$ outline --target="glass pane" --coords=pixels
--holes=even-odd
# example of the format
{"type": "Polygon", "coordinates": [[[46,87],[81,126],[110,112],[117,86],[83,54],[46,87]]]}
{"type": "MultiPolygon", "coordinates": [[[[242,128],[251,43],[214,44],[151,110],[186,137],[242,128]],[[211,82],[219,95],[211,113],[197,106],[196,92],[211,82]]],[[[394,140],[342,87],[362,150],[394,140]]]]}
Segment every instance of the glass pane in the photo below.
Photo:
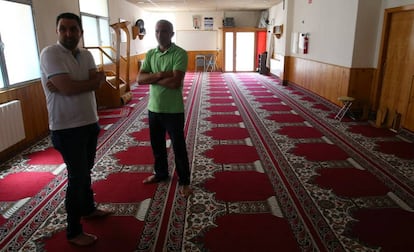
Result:
{"type": "Polygon", "coordinates": [[[0,88],[3,88],[5,84],[4,85],[3,75],[2,77],[2,73],[0,70],[0,88]]]}
{"type": "Polygon", "coordinates": [[[84,32],[83,37],[84,45],[87,46],[98,46],[100,45],[99,36],[99,32],[98,27],[97,20],[95,17],[83,16],[82,14],[82,23],[84,32]]]}
{"type": "Polygon", "coordinates": [[[225,71],[233,71],[233,49],[234,51],[233,44],[233,32],[226,32],[225,35],[225,71]]]}
{"type": "MultiPolygon", "coordinates": [[[[106,19],[100,18],[98,19],[99,25],[99,31],[101,40],[100,42],[100,46],[111,46],[110,36],[110,32],[109,29],[110,29],[108,20],[106,19]]],[[[110,59],[106,57],[104,57],[104,64],[108,64],[111,63],[110,59]]],[[[113,55],[113,51],[109,50],[106,50],[107,53],[113,57],[115,57],[115,55],[113,55]]]]}
{"type": "MultiPolygon", "coordinates": [[[[93,47],[100,46],[100,41],[97,18],[81,15],[82,20],[82,24],[84,32],[83,35],[84,46],[87,47],[93,47]]],[[[97,64],[101,64],[101,59],[99,50],[95,49],[94,50],[90,50],[95,60],[96,65],[97,64]]]]}
{"type": "Polygon", "coordinates": [[[80,13],[81,12],[92,14],[99,16],[108,17],[108,11],[107,0],[79,0],[80,9],[80,13]]]}
{"type": "Polygon", "coordinates": [[[236,71],[254,71],[254,50],[255,46],[254,41],[255,36],[254,32],[237,32],[236,35],[236,71]]]}
{"type": "Polygon", "coordinates": [[[3,44],[4,42],[4,55],[6,63],[10,85],[35,79],[40,77],[39,57],[32,15],[31,6],[29,5],[0,0],[0,28],[3,44]]]}
{"type": "Polygon", "coordinates": [[[99,23],[100,35],[101,39],[100,44],[102,46],[109,46],[111,45],[110,40],[109,24],[108,20],[101,18],[98,19],[99,23]]]}

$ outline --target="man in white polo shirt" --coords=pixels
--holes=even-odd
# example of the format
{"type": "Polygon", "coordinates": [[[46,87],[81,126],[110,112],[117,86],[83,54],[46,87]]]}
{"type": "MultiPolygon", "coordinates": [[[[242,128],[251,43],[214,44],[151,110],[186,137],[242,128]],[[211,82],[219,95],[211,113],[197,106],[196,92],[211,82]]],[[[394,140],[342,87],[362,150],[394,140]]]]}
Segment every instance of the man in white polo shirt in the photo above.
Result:
{"type": "Polygon", "coordinates": [[[83,33],[80,17],[72,13],[63,13],[58,16],[56,20],[58,43],[47,47],[42,50],[40,58],[41,62],[42,84],[46,98],[52,142],[54,146],[61,154],[67,167],[68,175],[68,181],[65,200],[65,206],[67,214],[67,240],[73,244],[80,246],[92,245],[98,239],[95,235],[84,233],[82,227],[80,218],[102,217],[108,215],[109,211],[98,209],[95,204],[91,183],[91,170],[94,165],[98,136],[100,129],[98,123],[97,108],[94,91],[105,81],[104,73],[98,72],[91,53],[83,48],[78,48],[78,44],[83,33]]]}

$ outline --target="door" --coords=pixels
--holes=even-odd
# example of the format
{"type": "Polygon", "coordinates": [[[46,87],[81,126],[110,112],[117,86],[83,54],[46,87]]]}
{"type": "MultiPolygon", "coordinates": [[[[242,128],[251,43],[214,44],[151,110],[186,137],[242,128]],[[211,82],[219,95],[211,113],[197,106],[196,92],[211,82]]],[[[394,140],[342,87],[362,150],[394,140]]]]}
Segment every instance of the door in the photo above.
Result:
{"type": "Polygon", "coordinates": [[[225,58],[224,59],[225,65],[224,71],[236,72],[239,71],[255,71],[256,45],[256,32],[240,31],[226,31],[224,37],[225,58]]]}
{"type": "Polygon", "coordinates": [[[414,89],[413,85],[414,79],[414,45],[413,41],[414,35],[414,10],[391,13],[389,19],[389,27],[385,54],[382,83],[380,104],[380,108],[388,108],[387,126],[390,127],[394,119],[393,115],[396,113],[401,113],[401,126],[411,131],[414,131],[414,89]]]}

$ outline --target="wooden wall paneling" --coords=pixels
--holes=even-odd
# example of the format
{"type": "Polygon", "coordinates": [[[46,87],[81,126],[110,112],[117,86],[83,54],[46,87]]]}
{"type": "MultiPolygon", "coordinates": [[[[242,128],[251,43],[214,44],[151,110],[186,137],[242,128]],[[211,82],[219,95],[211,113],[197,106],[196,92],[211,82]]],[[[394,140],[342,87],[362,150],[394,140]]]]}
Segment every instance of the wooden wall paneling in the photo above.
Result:
{"type": "Polygon", "coordinates": [[[136,56],[131,56],[130,59],[129,79],[130,83],[128,84],[134,83],[136,81],[136,77],[138,73],[138,60],[136,56]]]}
{"type": "Polygon", "coordinates": [[[289,56],[287,62],[286,77],[287,81],[295,84],[309,90],[334,103],[340,106],[343,105],[338,101],[338,97],[348,95],[348,91],[350,76],[350,69],[343,67],[310,60],[289,56]]]}
{"type": "MultiPolygon", "coordinates": [[[[195,56],[201,54],[201,55],[216,54],[217,56],[217,60],[216,58],[217,63],[217,67],[216,71],[221,71],[222,67],[222,53],[223,52],[214,50],[215,51],[207,50],[205,51],[187,51],[188,57],[188,64],[187,71],[191,72],[195,71],[195,56]]],[[[140,70],[139,62],[145,59],[145,54],[139,54],[141,55],[136,55],[132,58],[131,59],[131,64],[135,64],[136,63],[138,65],[131,65],[130,72],[131,72],[130,76],[130,80],[131,80],[135,81],[138,74],[140,70]],[[137,69],[137,71],[134,75],[134,70],[132,69],[137,69]]],[[[108,67],[112,68],[115,66],[109,66],[108,67]]]]}
{"type": "Polygon", "coordinates": [[[352,68],[350,74],[350,78],[349,91],[348,95],[356,99],[355,103],[355,107],[359,109],[368,109],[368,110],[372,107],[371,100],[371,93],[373,86],[373,82],[375,71],[375,69],[371,68],[352,68]]]}
{"type": "Polygon", "coordinates": [[[284,67],[282,83],[283,85],[287,85],[289,84],[289,80],[288,78],[289,74],[290,62],[292,57],[288,56],[284,56],[284,67]]]}
{"type": "Polygon", "coordinates": [[[217,55],[217,61],[218,69],[215,70],[217,71],[221,71],[222,67],[222,56],[220,51],[212,51],[209,50],[205,51],[187,51],[188,57],[188,64],[187,71],[193,72],[194,70],[195,72],[195,56],[198,55],[206,55],[213,54],[217,55]]]}

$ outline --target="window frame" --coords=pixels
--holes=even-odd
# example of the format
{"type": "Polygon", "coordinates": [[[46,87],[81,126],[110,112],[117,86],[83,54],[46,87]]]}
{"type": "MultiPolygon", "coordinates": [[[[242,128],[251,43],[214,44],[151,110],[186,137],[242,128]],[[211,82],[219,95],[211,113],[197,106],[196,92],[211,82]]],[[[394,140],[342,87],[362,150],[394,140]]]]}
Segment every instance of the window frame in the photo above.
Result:
{"type": "MultiPolygon", "coordinates": [[[[3,83],[3,87],[0,87],[0,90],[7,90],[26,85],[30,84],[41,79],[40,73],[39,71],[39,76],[38,78],[30,79],[23,81],[18,82],[11,84],[10,83],[7,67],[6,60],[4,53],[4,48],[5,44],[4,43],[1,39],[1,30],[0,33],[0,74],[2,75],[3,83]]],[[[35,39],[34,42],[36,45],[35,47],[37,48],[36,52],[38,61],[40,66],[40,55],[38,38],[36,26],[36,22],[34,14],[33,5],[33,1],[31,0],[2,0],[4,1],[28,5],[30,8],[31,14],[31,18],[33,22],[33,30],[35,39]]]]}
{"type": "MultiPolygon", "coordinates": [[[[100,43],[102,43],[102,38],[101,31],[99,25],[100,19],[108,21],[109,24],[109,17],[106,17],[93,14],[82,12],[80,12],[80,17],[82,21],[82,17],[84,16],[92,18],[95,18],[96,23],[96,27],[98,35],[98,40],[99,38],[100,43]]],[[[84,38],[81,40],[83,41],[83,45],[86,47],[84,38]]],[[[110,35],[110,31],[108,26],[108,35],[110,35]]],[[[82,24],[83,26],[85,25],[83,24],[82,24]]],[[[98,45],[101,46],[103,45],[98,45]]],[[[110,36],[109,37],[110,39],[110,36]]]]}
{"type": "MultiPolygon", "coordinates": [[[[81,12],[80,13],[80,17],[83,22],[83,17],[95,18],[95,28],[97,32],[98,36],[99,45],[92,45],[93,46],[111,46],[112,42],[110,28],[108,25],[107,29],[109,41],[109,45],[103,45],[102,35],[100,27],[101,20],[105,20],[109,25],[110,18],[108,17],[98,15],[89,13],[81,12]]],[[[83,47],[87,47],[91,45],[86,45],[84,35],[85,37],[85,33],[84,32],[82,39],[83,47]]],[[[96,59],[94,55],[95,65],[100,65],[100,60],[96,59]]],[[[110,61],[104,57],[104,64],[106,63],[110,63],[110,61]]],[[[82,22],[83,29],[85,29],[85,24],[82,22]]],[[[112,51],[106,52],[110,54],[111,56],[112,51]]]]}
{"type": "MultiPolygon", "coordinates": [[[[4,53],[4,48],[5,44],[4,43],[1,39],[1,30],[0,33],[0,74],[2,75],[3,83],[3,87],[0,87],[0,90],[7,90],[26,85],[33,83],[34,81],[38,81],[41,77],[39,72],[39,78],[30,79],[12,84],[10,84],[5,56],[4,53]]],[[[37,37],[38,38],[34,13],[33,6],[33,1],[31,0],[2,0],[4,1],[16,3],[20,4],[24,4],[30,6],[31,14],[31,18],[33,22],[33,27],[35,39],[36,48],[37,48],[36,52],[38,59],[40,65],[40,55],[38,41],[37,37]]]]}

